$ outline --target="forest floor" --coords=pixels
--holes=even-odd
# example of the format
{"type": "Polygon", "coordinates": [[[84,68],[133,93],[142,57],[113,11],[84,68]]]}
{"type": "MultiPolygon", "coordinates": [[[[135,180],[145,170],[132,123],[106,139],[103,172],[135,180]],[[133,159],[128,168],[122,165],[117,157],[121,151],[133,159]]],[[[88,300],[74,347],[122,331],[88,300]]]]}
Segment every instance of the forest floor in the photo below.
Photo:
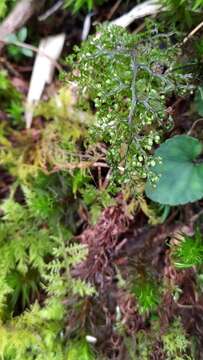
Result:
{"type": "MultiPolygon", "coordinates": [[[[174,360],[203,359],[203,244],[202,229],[203,199],[174,206],[157,204],[146,197],[143,191],[134,196],[128,188],[116,185],[112,191],[111,184],[112,166],[107,154],[109,143],[103,139],[95,144],[84,140],[96,111],[94,101],[90,99],[79,108],[75,105],[78,100],[77,88],[65,78],[71,73],[71,67],[65,59],[72,53],[75,45],[81,46],[85,33],[95,35],[95,25],[112,21],[127,13],[136,5],[136,1],[111,0],[95,7],[93,14],[89,17],[85,8],[75,13],[61,6],[51,14],[47,13],[47,2],[39,12],[35,10],[30,18],[15,29],[17,38],[8,37],[1,44],[0,67],[0,250],[2,254],[0,262],[0,314],[1,318],[0,357],[5,360],[48,359],[74,360],[103,359],[174,360]],[[64,33],[63,45],[53,43],[49,56],[43,56],[46,51],[38,47],[41,39],[64,33]],[[30,93],[35,60],[40,52],[45,62],[35,75],[35,86],[30,93]],[[15,331],[19,341],[25,328],[28,335],[26,345],[13,339],[15,331]],[[31,101],[39,97],[37,110],[33,110],[27,100],[30,95],[31,101]],[[48,72],[49,84],[42,80],[48,62],[52,77],[48,72]],[[37,332],[45,343],[41,349],[37,342],[37,332]],[[54,305],[54,298],[63,306],[63,311],[54,305]],[[40,312],[47,307],[50,315],[40,312]],[[50,60],[55,52],[60,56],[50,60]],[[81,152],[75,159],[77,148],[81,152]],[[66,239],[60,243],[59,237],[66,239]],[[33,321],[28,314],[33,314],[33,321]]],[[[197,112],[197,96],[202,80],[202,59],[197,58],[194,44],[201,42],[201,27],[194,35],[190,32],[196,28],[196,24],[183,30],[181,49],[181,56],[185,64],[198,60],[198,75],[193,80],[194,90],[180,95],[174,92],[165,99],[166,114],[174,124],[164,132],[162,142],[175,136],[191,134],[201,142],[203,138],[201,118],[203,98],[199,100],[197,112]]],[[[146,28],[145,20],[143,16],[128,25],[128,33],[140,35],[146,28]]],[[[156,23],[169,20],[159,20],[162,12],[158,11],[149,17],[156,23]]],[[[151,155],[158,146],[149,151],[151,155]]]]}

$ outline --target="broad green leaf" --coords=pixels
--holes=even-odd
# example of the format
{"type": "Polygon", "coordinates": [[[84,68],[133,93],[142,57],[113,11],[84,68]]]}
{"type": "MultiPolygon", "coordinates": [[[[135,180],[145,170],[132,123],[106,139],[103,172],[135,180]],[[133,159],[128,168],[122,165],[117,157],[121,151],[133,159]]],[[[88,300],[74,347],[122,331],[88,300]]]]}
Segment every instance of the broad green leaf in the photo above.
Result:
{"type": "Polygon", "coordinates": [[[18,31],[17,36],[17,37],[20,42],[24,42],[26,40],[27,36],[27,28],[25,27],[23,27],[18,31]]]}
{"type": "Polygon", "coordinates": [[[6,41],[12,43],[16,43],[14,42],[18,41],[18,39],[16,35],[17,34],[10,34],[6,36],[6,41]]]}
{"type": "Polygon", "coordinates": [[[22,54],[28,57],[33,57],[33,51],[31,49],[23,48],[22,49],[22,54]]]}
{"type": "Polygon", "coordinates": [[[203,149],[201,143],[196,139],[187,135],[177,135],[163,143],[155,152],[154,158],[161,157],[162,161],[153,168],[154,173],[161,176],[154,187],[148,180],[145,190],[147,196],[152,200],[159,203],[173,206],[196,201],[203,197],[203,163],[198,158],[201,154],[203,149]]]}

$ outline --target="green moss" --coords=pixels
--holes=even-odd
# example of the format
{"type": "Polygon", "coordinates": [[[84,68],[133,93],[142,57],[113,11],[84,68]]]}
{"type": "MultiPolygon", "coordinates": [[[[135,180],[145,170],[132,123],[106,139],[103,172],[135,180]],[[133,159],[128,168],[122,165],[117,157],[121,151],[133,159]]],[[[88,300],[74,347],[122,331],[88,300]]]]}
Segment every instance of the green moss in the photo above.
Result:
{"type": "Polygon", "coordinates": [[[142,314],[155,311],[160,302],[161,294],[160,288],[158,284],[154,281],[148,277],[139,277],[134,280],[132,287],[132,292],[135,296],[138,303],[138,311],[142,314]]]}
{"type": "Polygon", "coordinates": [[[165,17],[166,15],[170,19],[170,23],[171,23],[171,19],[173,19],[173,23],[177,23],[177,26],[183,30],[184,29],[188,27],[190,27],[199,21],[201,21],[201,15],[203,7],[203,1],[201,0],[160,0],[161,3],[166,7],[167,11],[165,17]]]}
{"type": "Polygon", "coordinates": [[[180,269],[189,268],[193,266],[203,265],[203,241],[201,231],[197,230],[194,237],[185,236],[183,235],[182,239],[179,240],[177,244],[172,247],[172,255],[173,261],[176,267],[180,269]]]}
{"type": "Polygon", "coordinates": [[[24,110],[23,103],[23,98],[21,94],[16,90],[10,81],[7,74],[5,70],[0,70],[0,95],[1,109],[5,114],[5,121],[7,115],[9,119],[10,122],[11,120],[12,125],[16,127],[22,127],[23,122],[23,114],[24,110]]]}
{"type": "Polygon", "coordinates": [[[153,327],[147,331],[138,331],[134,338],[126,338],[125,341],[126,346],[129,352],[130,360],[149,360],[155,356],[162,357],[167,360],[195,360],[193,353],[193,345],[192,341],[185,332],[179,319],[177,319],[171,323],[163,335],[160,332],[160,324],[155,321],[153,327]]]}

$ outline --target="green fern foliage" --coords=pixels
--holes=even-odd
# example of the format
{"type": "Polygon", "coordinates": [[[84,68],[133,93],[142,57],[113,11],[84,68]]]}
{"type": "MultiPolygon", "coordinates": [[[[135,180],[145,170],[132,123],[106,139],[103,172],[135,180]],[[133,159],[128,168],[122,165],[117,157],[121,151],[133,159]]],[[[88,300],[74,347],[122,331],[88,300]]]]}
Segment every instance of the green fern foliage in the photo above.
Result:
{"type": "Polygon", "coordinates": [[[187,91],[187,76],[179,71],[172,71],[178,64],[177,58],[179,51],[172,43],[169,36],[160,32],[160,35],[150,24],[146,33],[139,35],[132,35],[120,27],[108,25],[98,27],[96,36],[92,36],[79,48],[75,48],[75,54],[67,60],[73,68],[72,80],[76,81],[79,86],[83,100],[88,97],[94,102],[96,110],[96,120],[90,128],[90,137],[93,142],[102,141],[109,144],[107,157],[112,169],[117,184],[126,184],[135,186],[148,176],[155,181],[149,167],[154,165],[151,155],[152,146],[160,142],[161,131],[160,126],[166,115],[165,110],[165,98],[174,91],[187,91]]]}
{"type": "MultiPolygon", "coordinates": [[[[66,344],[63,338],[64,318],[66,310],[64,303],[67,296],[78,306],[79,299],[96,294],[94,288],[83,280],[72,278],[71,271],[73,266],[85,259],[88,251],[84,246],[76,243],[71,244],[72,232],[61,224],[64,214],[64,208],[59,206],[61,199],[61,190],[57,192],[57,187],[55,182],[56,176],[40,175],[32,181],[32,187],[22,185],[21,202],[16,201],[16,187],[14,186],[9,198],[3,201],[1,207],[2,217],[0,225],[0,248],[2,255],[0,263],[0,310],[1,325],[0,330],[1,337],[0,348],[0,354],[6,359],[10,360],[27,359],[32,360],[37,359],[41,360],[46,358],[58,360],[66,360],[66,344]],[[52,191],[46,186],[52,182],[52,191]],[[39,298],[43,295],[44,300],[39,298]],[[17,315],[14,319],[12,314],[17,315]]],[[[86,349],[84,348],[84,359],[86,355],[86,349]]]]}

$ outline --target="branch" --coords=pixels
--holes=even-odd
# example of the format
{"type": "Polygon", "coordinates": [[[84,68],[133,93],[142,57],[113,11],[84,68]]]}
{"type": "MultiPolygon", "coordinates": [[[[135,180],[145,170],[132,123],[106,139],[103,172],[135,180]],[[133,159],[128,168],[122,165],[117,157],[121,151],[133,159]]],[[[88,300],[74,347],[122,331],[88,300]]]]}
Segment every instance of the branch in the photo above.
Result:
{"type": "MultiPolygon", "coordinates": [[[[27,22],[30,17],[44,5],[45,0],[22,0],[17,3],[17,4],[12,11],[6,18],[0,26],[0,39],[5,39],[6,37],[20,28],[27,22]]],[[[3,47],[5,43],[0,41],[0,52],[3,47]]]]}
{"type": "Polygon", "coordinates": [[[6,44],[11,44],[16,46],[19,47],[23,48],[28,49],[40,55],[45,57],[50,60],[53,64],[58,70],[58,71],[62,71],[62,68],[58,62],[53,58],[47,54],[42,50],[32,45],[28,44],[24,42],[7,40],[2,40],[0,37],[0,41],[1,41],[6,44]]]}
{"type": "Polygon", "coordinates": [[[203,21],[195,27],[188,35],[184,38],[183,43],[184,44],[193,36],[203,27],[203,21]]]}

